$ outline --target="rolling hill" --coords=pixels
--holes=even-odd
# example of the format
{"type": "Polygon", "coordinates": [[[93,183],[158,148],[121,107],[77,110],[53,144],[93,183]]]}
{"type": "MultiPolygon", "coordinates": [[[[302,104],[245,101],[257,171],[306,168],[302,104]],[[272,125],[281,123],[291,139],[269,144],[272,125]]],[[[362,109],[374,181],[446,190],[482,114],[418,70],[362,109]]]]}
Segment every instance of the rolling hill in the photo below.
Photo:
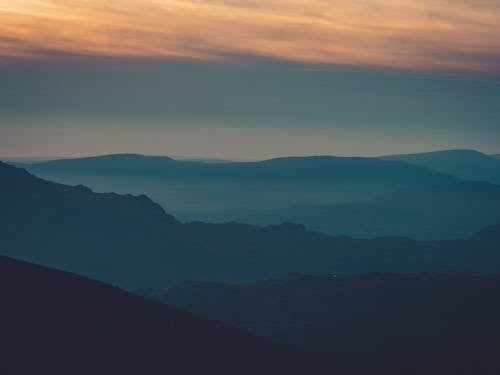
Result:
{"type": "Polygon", "coordinates": [[[312,276],[296,274],[255,284],[229,284],[196,282],[184,283],[172,288],[137,291],[141,295],[178,306],[210,318],[222,320],[259,335],[314,351],[337,356],[348,362],[356,361],[370,373],[427,374],[497,374],[500,370],[500,345],[498,341],[500,305],[497,296],[500,292],[500,274],[487,275],[466,273],[430,273],[390,274],[372,273],[352,276],[346,275],[312,276]]]}
{"type": "Polygon", "coordinates": [[[284,208],[300,204],[328,204],[369,199],[398,188],[416,186],[425,186],[458,182],[455,177],[403,162],[381,160],[373,158],[339,157],[324,156],[279,158],[256,162],[242,162],[212,163],[176,160],[166,157],[119,154],[75,159],[60,160],[24,165],[31,173],[48,180],[75,185],[83,184],[98,192],[108,192],[144,194],[150,197],[181,220],[187,221],[196,220],[211,221],[223,219],[234,220],[234,212],[250,209],[284,208]]]}
{"type": "Polygon", "coordinates": [[[500,161],[493,157],[474,150],[448,150],[434,152],[385,156],[380,159],[385,160],[397,161],[410,163],[419,166],[432,169],[446,174],[450,174],[464,180],[486,181],[494,183],[500,184],[500,161]]]}
{"type": "Polygon", "coordinates": [[[71,159],[61,159],[36,163],[29,166],[33,171],[63,171],[100,173],[146,175],[153,174],[167,178],[176,179],[188,178],[193,179],[231,179],[254,180],[276,180],[287,181],[304,184],[327,182],[338,183],[358,181],[372,182],[384,184],[401,184],[405,185],[414,184],[420,185],[441,183],[452,181],[453,177],[426,168],[409,165],[405,162],[380,160],[376,158],[320,156],[300,157],[285,157],[253,162],[206,163],[202,161],[193,161],[177,160],[164,156],[147,156],[136,154],[113,154],[109,155],[71,159]]]}
{"type": "Polygon", "coordinates": [[[345,368],[321,357],[261,339],[218,322],[203,319],[182,311],[132,295],[114,287],[79,276],[18,261],[0,256],[0,296],[1,300],[0,319],[2,358],[0,368],[2,374],[149,374],[267,374],[346,374],[345,368]]]}

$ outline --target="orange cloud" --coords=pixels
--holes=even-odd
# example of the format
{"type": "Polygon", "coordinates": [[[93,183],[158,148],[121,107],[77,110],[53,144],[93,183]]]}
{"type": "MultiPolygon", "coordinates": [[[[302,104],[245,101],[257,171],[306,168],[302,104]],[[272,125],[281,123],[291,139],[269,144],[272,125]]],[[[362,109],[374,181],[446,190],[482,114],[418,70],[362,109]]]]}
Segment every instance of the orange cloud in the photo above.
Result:
{"type": "Polygon", "coordinates": [[[311,63],[381,66],[414,69],[460,69],[500,71],[500,2],[489,0],[310,0],[89,0],[0,0],[0,58],[43,58],[48,55],[69,54],[118,57],[181,58],[208,60],[227,60],[236,55],[255,55],[311,63]]]}

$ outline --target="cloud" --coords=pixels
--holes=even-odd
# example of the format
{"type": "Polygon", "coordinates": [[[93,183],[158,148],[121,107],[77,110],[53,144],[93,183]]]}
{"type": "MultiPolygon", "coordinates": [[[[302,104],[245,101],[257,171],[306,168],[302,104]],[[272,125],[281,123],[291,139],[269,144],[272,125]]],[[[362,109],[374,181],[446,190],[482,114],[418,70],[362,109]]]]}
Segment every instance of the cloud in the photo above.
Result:
{"type": "Polygon", "coordinates": [[[23,58],[38,59],[67,54],[127,58],[152,58],[165,59],[180,58],[209,61],[227,61],[230,56],[247,55],[310,63],[391,67],[419,70],[455,70],[500,71],[500,2],[489,0],[472,1],[468,0],[279,0],[131,0],[113,1],[91,0],[86,1],[66,0],[0,0],[0,59],[23,58]]]}

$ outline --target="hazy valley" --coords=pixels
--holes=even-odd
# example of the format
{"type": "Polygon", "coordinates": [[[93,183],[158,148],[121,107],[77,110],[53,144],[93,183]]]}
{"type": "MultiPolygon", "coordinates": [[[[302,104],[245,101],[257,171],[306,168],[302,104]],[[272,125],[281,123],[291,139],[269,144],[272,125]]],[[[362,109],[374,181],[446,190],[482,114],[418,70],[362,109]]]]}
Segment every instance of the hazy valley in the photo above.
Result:
{"type": "Polygon", "coordinates": [[[500,161],[490,156],[473,151],[460,150],[403,156],[390,156],[382,158],[308,157],[281,158],[257,162],[227,162],[221,163],[175,160],[170,158],[135,155],[115,155],[78,159],[57,160],[20,166],[43,178],[72,185],[83,184],[98,192],[145,194],[160,204],[166,211],[182,221],[228,222],[235,221],[261,225],[279,224],[283,222],[294,222],[306,225],[310,229],[332,234],[366,238],[378,236],[406,236],[418,239],[465,239],[483,227],[499,223],[499,191],[494,184],[500,180],[500,161]]]}

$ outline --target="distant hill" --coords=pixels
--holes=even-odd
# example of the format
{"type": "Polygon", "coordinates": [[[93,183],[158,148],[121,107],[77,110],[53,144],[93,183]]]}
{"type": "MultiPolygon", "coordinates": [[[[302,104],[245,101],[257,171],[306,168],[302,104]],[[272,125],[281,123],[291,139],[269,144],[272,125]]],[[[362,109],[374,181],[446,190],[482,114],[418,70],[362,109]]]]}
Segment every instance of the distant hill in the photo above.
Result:
{"type": "Polygon", "coordinates": [[[131,154],[119,154],[76,159],[57,160],[24,166],[32,173],[48,180],[75,185],[83,184],[98,192],[108,192],[146,194],[181,220],[188,221],[195,220],[214,221],[222,217],[226,220],[232,220],[234,212],[250,209],[284,208],[300,204],[329,204],[369,199],[398,188],[453,183],[459,181],[454,177],[407,163],[381,160],[374,158],[350,158],[325,156],[280,158],[256,162],[241,162],[211,163],[195,161],[182,161],[160,156],[146,156],[131,154]]]}
{"type": "Polygon", "coordinates": [[[318,277],[296,274],[255,284],[226,284],[195,282],[185,283],[169,289],[143,290],[137,293],[147,297],[175,305],[205,316],[227,322],[256,334],[313,351],[339,356],[346,361],[355,361],[377,374],[395,373],[402,374],[500,374],[500,344],[497,339],[500,334],[500,302],[497,297],[500,292],[500,275],[487,275],[464,273],[387,274],[374,273],[354,276],[332,275],[318,277]]]}
{"type": "Polygon", "coordinates": [[[5,374],[149,374],[229,374],[317,374],[348,373],[344,368],[319,356],[304,353],[286,346],[269,342],[215,321],[206,320],[176,309],[132,295],[121,290],[83,277],[37,266],[0,256],[0,293],[1,299],[0,320],[2,359],[0,363],[0,373],[5,374]]]}
{"type": "Polygon", "coordinates": [[[500,184],[500,162],[498,159],[474,150],[451,150],[447,151],[442,151],[423,153],[385,156],[380,159],[385,160],[397,161],[410,163],[419,166],[432,169],[443,173],[453,175],[464,180],[487,181],[500,184]]]}
{"type": "Polygon", "coordinates": [[[368,183],[418,185],[433,184],[454,181],[453,177],[424,168],[397,161],[387,161],[374,158],[321,156],[299,157],[287,157],[251,162],[238,162],[210,163],[199,161],[176,160],[165,156],[146,156],[135,154],[115,154],[109,155],[81,158],[46,161],[29,166],[34,171],[53,170],[70,170],[74,173],[81,172],[148,175],[153,174],[167,178],[222,179],[265,180],[276,180],[306,184],[322,182],[333,182],[338,183],[360,181],[368,183]]]}
{"type": "Polygon", "coordinates": [[[256,281],[297,271],[312,274],[336,272],[345,273],[376,271],[418,271],[468,269],[480,271],[500,271],[500,245],[495,236],[500,227],[491,229],[491,233],[482,236],[480,240],[418,242],[405,238],[382,238],[367,240],[356,240],[344,236],[334,237],[306,230],[302,225],[291,224],[263,227],[235,223],[209,224],[198,222],[183,224],[164,212],[162,208],[146,197],[114,194],[95,193],[82,186],[72,187],[42,180],[21,169],[0,163],[0,206],[2,210],[0,217],[0,254],[74,272],[128,288],[163,286],[187,280],[198,279],[217,281],[256,281]]]}
{"type": "Polygon", "coordinates": [[[476,232],[486,226],[500,224],[500,186],[485,182],[464,182],[456,184],[402,189],[385,194],[381,197],[365,202],[315,206],[302,206],[280,209],[253,211],[237,216],[237,220],[254,224],[265,225],[280,223],[284,221],[300,222],[311,229],[335,235],[344,234],[363,238],[392,235],[404,236],[419,239],[461,239],[468,238],[476,232]]]}

